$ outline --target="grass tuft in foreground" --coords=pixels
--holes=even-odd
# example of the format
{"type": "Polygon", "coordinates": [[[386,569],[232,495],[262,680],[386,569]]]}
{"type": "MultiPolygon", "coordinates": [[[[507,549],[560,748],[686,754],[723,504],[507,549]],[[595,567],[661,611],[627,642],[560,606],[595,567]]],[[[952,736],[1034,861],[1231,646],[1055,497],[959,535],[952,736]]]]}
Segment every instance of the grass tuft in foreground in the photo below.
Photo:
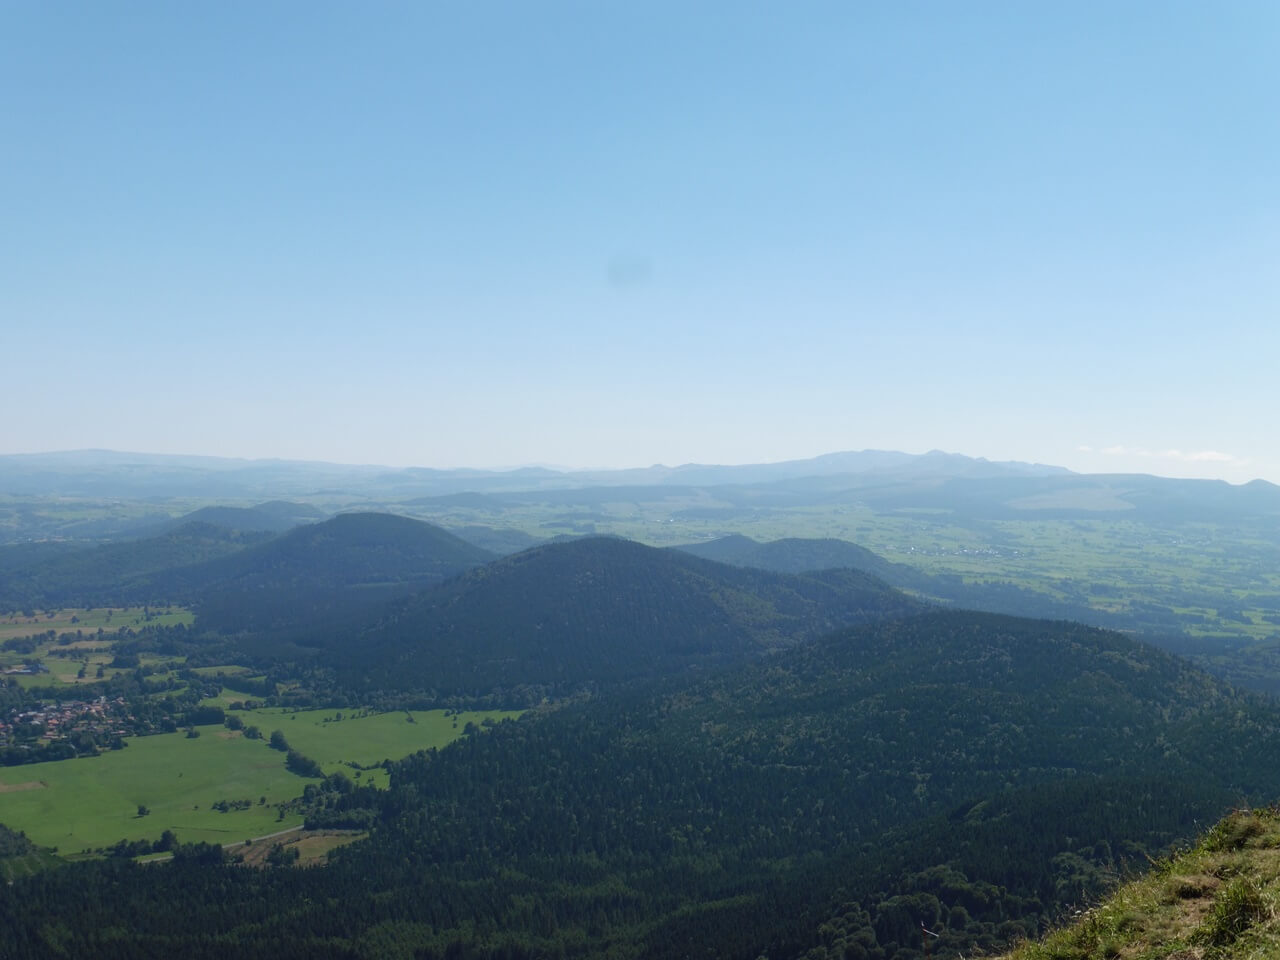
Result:
{"type": "Polygon", "coordinates": [[[1003,960],[1163,960],[1248,960],[1280,957],[1280,808],[1234,812],[1212,828],[1195,848],[1156,863],[1151,873],[1118,889],[1111,898],[1040,941],[1022,944],[1003,960]]]}

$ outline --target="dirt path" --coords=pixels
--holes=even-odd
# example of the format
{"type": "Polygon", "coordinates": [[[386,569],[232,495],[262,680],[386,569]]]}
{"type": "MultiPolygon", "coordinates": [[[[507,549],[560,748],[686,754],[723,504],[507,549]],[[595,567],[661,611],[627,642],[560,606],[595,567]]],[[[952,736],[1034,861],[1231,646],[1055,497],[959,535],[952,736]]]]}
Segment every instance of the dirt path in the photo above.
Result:
{"type": "MultiPolygon", "coordinates": [[[[246,841],[238,841],[220,845],[225,850],[230,850],[237,847],[241,847],[247,844],[272,839],[304,830],[302,824],[265,835],[252,838],[246,841]]],[[[166,862],[172,859],[172,853],[142,861],[144,863],[153,863],[166,862]]]]}
{"type": "Polygon", "coordinates": [[[45,788],[47,786],[44,782],[38,781],[29,781],[21,783],[11,784],[0,783],[0,793],[25,791],[45,788]]]}

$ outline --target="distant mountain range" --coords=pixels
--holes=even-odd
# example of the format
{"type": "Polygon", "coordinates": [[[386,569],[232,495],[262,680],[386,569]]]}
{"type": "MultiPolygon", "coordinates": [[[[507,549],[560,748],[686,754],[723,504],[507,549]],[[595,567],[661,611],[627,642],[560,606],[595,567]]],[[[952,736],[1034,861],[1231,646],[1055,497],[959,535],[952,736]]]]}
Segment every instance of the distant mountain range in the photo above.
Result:
{"type": "MultiPolygon", "coordinates": [[[[319,519],[325,510],[354,508],[452,518],[450,526],[476,526],[507,515],[528,517],[530,509],[558,511],[575,533],[609,532],[595,524],[616,520],[616,504],[666,510],[673,521],[733,525],[770,510],[868,508],[882,514],[921,513],[946,516],[960,523],[1081,518],[1124,519],[1158,523],[1280,521],[1280,487],[1258,479],[1242,486],[1214,480],[1171,479],[1146,475],[1076,474],[1060,467],[1014,462],[995,462],[936,451],[921,455],[884,451],[843,452],[783,463],[731,466],[697,465],[602,471],[558,471],[540,467],[500,471],[355,466],[288,461],[257,461],[86,451],[70,453],[0,456],[0,491],[19,502],[0,503],[0,537],[12,541],[55,538],[96,539],[145,536],[172,529],[174,518],[156,513],[167,500],[179,504],[206,503],[206,513],[186,516],[240,529],[280,531],[289,522],[319,519]],[[109,515],[57,514],[56,498],[133,503],[134,520],[109,515]],[[247,514],[233,513],[260,499],[274,501],[247,514]],[[38,511],[22,499],[31,497],[47,505],[38,511]],[[140,508],[150,511],[144,522],[135,519],[140,508]]],[[[505,533],[488,541],[476,530],[484,547],[505,553],[529,544],[505,533]]]]}
{"type": "Polygon", "coordinates": [[[1062,476],[1071,474],[1065,468],[1016,462],[996,462],[937,451],[916,455],[887,451],[842,452],[787,462],[733,466],[692,464],[616,470],[560,471],[537,467],[500,471],[468,469],[397,468],[279,460],[250,460],[89,450],[38,454],[0,455],[0,491],[16,495],[115,496],[141,497],[150,495],[238,498],[310,495],[332,488],[361,493],[440,495],[479,491],[521,491],[602,486],[636,486],[754,484],[801,478],[862,474],[904,477],[957,477],[1062,476]]]}

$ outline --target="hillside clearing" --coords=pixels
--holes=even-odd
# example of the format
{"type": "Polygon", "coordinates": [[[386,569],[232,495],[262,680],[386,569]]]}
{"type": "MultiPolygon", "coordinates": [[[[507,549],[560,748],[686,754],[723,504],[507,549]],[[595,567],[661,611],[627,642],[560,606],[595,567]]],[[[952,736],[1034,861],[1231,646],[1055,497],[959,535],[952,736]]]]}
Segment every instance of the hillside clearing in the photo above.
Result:
{"type": "Polygon", "coordinates": [[[327,775],[340,771],[362,782],[384,787],[389,783],[384,769],[353,770],[353,766],[372,767],[386,760],[396,760],[420,750],[443,747],[463,735],[470,723],[478,727],[488,723],[518,718],[521,711],[465,711],[454,713],[443,710],[373,713],[368,711],[327,709],[323,710],[292,711],[282,708],[231,711],[247,725],[256,725],[265,737],[275,730],[281,730],[292,748],[317,761],[327,775]]]}

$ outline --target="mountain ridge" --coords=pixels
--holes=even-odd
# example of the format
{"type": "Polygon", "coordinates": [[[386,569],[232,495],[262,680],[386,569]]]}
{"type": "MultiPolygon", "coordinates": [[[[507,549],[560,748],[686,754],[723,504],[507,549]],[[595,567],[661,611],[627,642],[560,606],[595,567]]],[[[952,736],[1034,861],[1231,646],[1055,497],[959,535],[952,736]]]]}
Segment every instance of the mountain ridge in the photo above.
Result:
{"type": "Polygon", "coordinates": [[[210,496],[234,491],[243,496],[275,492],[278,497],[310,492],[343,480],[359,490],[386,486],[443,494],[481,489],[534,489],[607,485],[714,483],[752,483],[817,475],[903,471],[930,474],[949,471],[985,475],[1057,475],[1069,473],[1065,468],[1011,461],[1003,463],[937,451],[916,455],[886,451],[849,451],[774,463],[731,465],[690,464],[609,470],[556,471],[545,468],[519,468],[504,471],[464,468],[391,467],[272,459],[262,460],[85,450],[47,453],[0,455],[0,489],[16,493],[98,495],[153,492],[161,485],[189,494],[204,488],[210,496]]]}

